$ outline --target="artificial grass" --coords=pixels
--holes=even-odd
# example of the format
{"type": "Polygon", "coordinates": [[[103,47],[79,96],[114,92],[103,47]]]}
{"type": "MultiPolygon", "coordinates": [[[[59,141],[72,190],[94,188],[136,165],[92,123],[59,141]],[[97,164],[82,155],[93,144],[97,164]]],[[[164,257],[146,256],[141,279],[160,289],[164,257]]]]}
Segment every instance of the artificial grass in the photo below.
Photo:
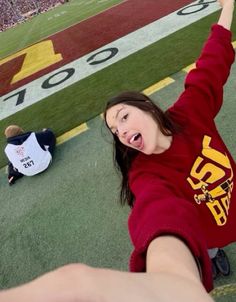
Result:
{"type": "Polygon", "coordinates": [[[1,243],[0,250],[1,259],[0,289],[14,286],[30,280],[45,272],[68,263],[85,263],[92,266],[107,267],[118,269],[127,270],[128,266],[128,260],[131,249],[126,224],[128,209],[119,207],[117,203],[118,195],[117,189],[118,185],[118,180],[113,168],[111,145],[101,138],[101,118],[91,120],[89,124],[90,130],[61,145],[56,149],[52,165],[46,172],[32,177],[24,177],[16,182],[13,186],[8,187],[6,175],[0,174],[1,195],[0,204],[1,209],[0,216],[1,227],[0,238],[1,243]]]}
{"type": "MultiPolygon", "coordinates": [[[[0,121],[0,128],[2,133],[7,125],[14,123],[20,125],[27,130],[37,130],[45,127],[49,127],[53,129],[57,136],[94,117],[102,112],[108,98],[117,93],[123,90],[142,90],[164,78],[176,72],[195,61],[200,52],[202,45],[209,33],[211,24],[216,22],[219,12],[216,12],[155,43],[100,71],[66,88],[39,102],[0,121]]],[[[4,166],[7,162],[3,153],[0,156],[0,167],[4,166]]],[[[5,141],[4,137],[0,137],[0,147],[3,151],[5,141]]],[[[232,26],[233,29],[236,24],[236,20],[234,20],[232,26]]]]}

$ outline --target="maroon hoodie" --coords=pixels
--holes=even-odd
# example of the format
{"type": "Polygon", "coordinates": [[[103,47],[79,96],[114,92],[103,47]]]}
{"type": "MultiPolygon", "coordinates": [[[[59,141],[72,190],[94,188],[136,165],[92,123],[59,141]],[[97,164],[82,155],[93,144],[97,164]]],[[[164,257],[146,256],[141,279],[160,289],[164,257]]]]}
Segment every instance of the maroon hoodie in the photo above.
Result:
{"type": "Polygon", "coordinates": [[[175,235],[183,240],[188,246],[201,265],[202,275],[202,281],[208,292],[213,286],[210,260],[206,249],[217,247],[222,247],[236,240],[236,193],[233,187],[235,170],[235,163],[218,132],[214,120],[221,107],[223,98],[223,87],[229,75],[231,65],[234,60],[234,50],[231,44],[231,32],[219,25],[213,25],[211,33],[196,64],[196,68],[189,72],[186,78],[184,91],[172,107],[168,109],[171,118],[180,125],[181,130],[178,134],[174,134],[172,143],[169,149],[160,154],[147,155],[140,153],[135,159],[130,169],[129,178],[130,187],[135,197],[135,201],[129,219],[129,230],[134,249],[130,261],[130,271],[146,271],[146,252],[149,244],[155,237],[165,234],[175,235]]]}

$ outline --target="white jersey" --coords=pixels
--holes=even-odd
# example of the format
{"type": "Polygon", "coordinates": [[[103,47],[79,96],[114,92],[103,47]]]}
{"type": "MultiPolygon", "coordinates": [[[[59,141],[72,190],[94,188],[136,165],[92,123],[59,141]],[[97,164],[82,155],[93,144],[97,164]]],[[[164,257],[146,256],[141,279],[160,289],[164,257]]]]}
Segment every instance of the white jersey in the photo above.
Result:
{"type": "Polygon", "coordinates": [[[26,140],[20,145],[8,144],[5,149],[5,152],[9,160],[15,168],[17,168],[19,172],[25,175],[30,176],[37,174],[45,170],[49,165],[52,159],[51,153],[47,149],[46,151],[42,149],[37,140],[36,136],[33,131],[26,140]]]}

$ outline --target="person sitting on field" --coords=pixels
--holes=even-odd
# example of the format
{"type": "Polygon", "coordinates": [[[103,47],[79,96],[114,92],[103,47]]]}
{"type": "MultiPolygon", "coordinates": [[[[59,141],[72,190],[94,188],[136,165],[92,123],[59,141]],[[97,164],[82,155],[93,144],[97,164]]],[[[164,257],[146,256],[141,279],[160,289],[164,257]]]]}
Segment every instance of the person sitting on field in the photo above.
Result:
{"type": "Polygon", "coordinates": [[[56,138],[53,132],[49,129],[44,129],[39,132],[28,131],[30,132],[24,132],[22,128],[17,125],[11,125],[6,128],[4,133],[7,139],[7,145],[4,150],[7,157],[9,161],[8,164],[8,181],[11,186],[18,179],[25,175],[28,176],[32,176],[42,172],[47,169],[52,160],[52,157],[56,142],[56,138]]]}

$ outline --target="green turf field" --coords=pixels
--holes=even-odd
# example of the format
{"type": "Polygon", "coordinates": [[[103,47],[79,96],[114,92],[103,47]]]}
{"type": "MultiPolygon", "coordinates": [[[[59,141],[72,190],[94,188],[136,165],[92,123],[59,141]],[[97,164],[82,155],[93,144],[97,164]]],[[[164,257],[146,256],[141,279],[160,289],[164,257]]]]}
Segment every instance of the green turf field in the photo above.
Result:
{"type": "MultiPolygon", "coordinates": [[[[47,271],[67,263],[76,262],[82,262],[97,267],[101,266],[121,270],[127,270],[129,255],[131,248],[127,231],[127,219],[129,211],[127,207],[121,208],[118,204],[118,195],[119,179],[113,167],[112,158],[112,147],[110,139],[105,131],[102,119],[98,116],[87,123],[89,130],[61,145],[57,149],[52,166],[45,173],[32,177],[21,178],[13,187],[8,187],[5,171],[1,169],[0,177],[1,193],[0,205],[1,209],[0,216],[1,229],[0,236],[0,257],[1,261],[0,288],[10,287],[27,281],[47,271]]],[[[236,156],[234,133],[236,122],[234,115],[234,91],[236,71],[236,66],[233,66],[232,73],[225,90],[225,102],[221,111],[217,118],[217,124],[223,137],[234,157],[236,156]]],[[[232,272],[229,277],[220,278],[214,283],[217,287],[225,285],[223,288],[218,288],[214,293],[217,302],[233,302],[235,297],[235,286],[231,285],[235,282],[235,269],[236,265],[235,244],[226,247],[232,268],[232,272]]],[[[182,85],[185,73],[181,71],[171,76],[175,81],[163,89],[153,94],[152,98],[164,108],[170,106],[182,90],[182,85]]]]}
{"type": "MultiPolygon", "coordinates": [[[[94,117],[103,111],[104,105],[109,97],[122,90],[132,89],[135,90],[141,90],[176,72],[187,65],[193,63],[200,51],[202,44],[209,32],[210,25],[215,22],[218,12],[211,15],[198,21],[144,49],[86,78],[19,112],[5,119],[0,121],[0,131],[2,134],[6,126],[13,123],[19,124],[25,129],[32,129],[34,130],[49,127],[53,129],[57,136],[94,117]],[[188,47],[183,47],[186,40],[188,43],[188,47]]],[[[0,154],[0,167],[6,165],[6,160],[3,154],[0,154]]],[[[1,135],[0,140],[0,148],[3,149],[5,141],[1,135]]],[[[232,26],[236,28],[236,17],[232,26]]]]}
{"type": "MultiPolygon", "coordinates": [[[[87,120],[89,130],[57,148],[53,164],[47,172],[32,178],[22,178],[13,187],[8,186],[4,167],[0,171],[1,200],[0,223],[1,227],[0,238],[0,288],[10,287],[29,280],[51,269],[70,262],[82,262],[91,265],[127,270],[129,254],[132,249],[128,239],[126,222],[129,210],[118,206],[117,201],[119,180],[113,168],[111,145],[102,130],[102,120],[97,115],[101,112],[108,97],[123,89],[143,89],[170,75],[176,80],[173,84],[153,95],[153,98],[165,107],[171,104],[182,89],[184,74],[180,69],[193,62],[201,49],[202,43],[208,34],[210,25],[216,20],[217,12],[121,61],[46,99],[0,122],[0,133],[10,123],[18,123],[26,129],[39,129],[46,126],[54,129],[57,136],[87,120]],[[187,40],[188,47],[184,47],[187,40]]],[[[39,16],[24,24],[0,34],[1,56],[5,56],[75,23],[121,1],[107,1],[95,8],[91,1],[91,11],[84,8],[87,1],[73,1],[54,10],[39,16]],[[69,9],[69,13],[61,13],[69,9]],[[46,25],[51,22],[51,26],[46,25]]],[[[234,94],[236,73],[235,66],[225,92],[225,104],[217,120],[221,132],[234,157],[236,156],[234,128],[236,127],[234,94]]],[[[216,286],[235,282],[235,270],[236,264],[235,245],[227,247],[233,271],[229,277],[217,279],[216,286]]],[[[215,294],[217,302],[228,302],[235,301],[235,289],[224,288],[215,294]]],[[[0,167],[4,166],[6,162],[2,151],[0,155],[0,167]]],[[[1,135],[0,147],[3,151],[4,139],[1,135]]],[[[236,20],[234,20],[233,28],[236,28],[236,20]]]]}

